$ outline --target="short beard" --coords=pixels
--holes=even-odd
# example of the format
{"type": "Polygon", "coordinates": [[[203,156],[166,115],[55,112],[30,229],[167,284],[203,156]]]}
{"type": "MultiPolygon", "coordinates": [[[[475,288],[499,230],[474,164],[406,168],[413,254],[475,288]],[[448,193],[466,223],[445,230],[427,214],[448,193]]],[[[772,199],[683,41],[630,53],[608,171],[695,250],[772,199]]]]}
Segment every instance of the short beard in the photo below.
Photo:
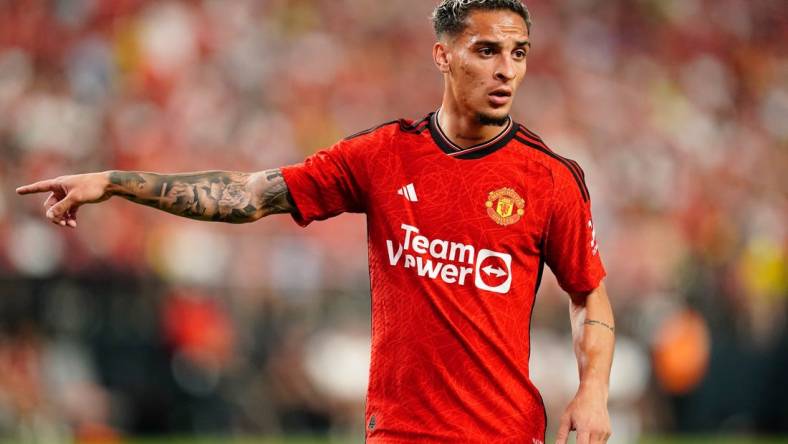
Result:
{"type": "Polygon", "coordinates": [[[509,115],[502,117],[495,117],[487,115],[482,113],[477,113],[477,120],[480,124],[485,125],[502,127],[509,123],[509,115]]]}

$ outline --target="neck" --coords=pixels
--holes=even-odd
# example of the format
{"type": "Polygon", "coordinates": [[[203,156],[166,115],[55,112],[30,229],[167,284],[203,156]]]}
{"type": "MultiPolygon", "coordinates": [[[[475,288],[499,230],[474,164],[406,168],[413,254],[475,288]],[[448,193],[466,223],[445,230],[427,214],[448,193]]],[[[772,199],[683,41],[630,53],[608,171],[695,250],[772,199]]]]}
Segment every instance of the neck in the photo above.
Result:
{"type": "Polygon", "coordinates": [[[480,122],[478,115],[474,114],[463,113],[445,100],[444,101],[438,113],[438,123],[448,139],[460,148],[467,148],[489,140],[499,135],[504,128],[500,126],[491,125],[487,125],[480,122]]]}

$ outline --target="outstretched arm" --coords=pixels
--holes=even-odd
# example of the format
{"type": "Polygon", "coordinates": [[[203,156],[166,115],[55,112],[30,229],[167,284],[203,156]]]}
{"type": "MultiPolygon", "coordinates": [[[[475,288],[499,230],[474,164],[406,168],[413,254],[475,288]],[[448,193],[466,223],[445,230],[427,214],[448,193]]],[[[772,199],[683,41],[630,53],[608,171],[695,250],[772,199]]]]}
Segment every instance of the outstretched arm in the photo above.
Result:
{"type": "Polygon", "coordinates": [[[570,430],[576,430],[578,444],[587,444],[606,443],[611,434],[611,428],[607,406],[610,370],[612,365],[615,337],[615,331],[613,313],[604,284],[600,284],[598,288],[587,294],[571,294],[570,315],[575,353],[578,361],[580,384],[576,395],[562,416],[559,428],[557,443],[566,444],[570,430]]]}
{"type": "Polygon", "coordinates": [[[136,203],[159,209],[176,215],[198,220],[237,223],[251,222],[268,215],[293,212],[294,208],[280,169],[276,169],[253,173],[216,171],[181,174],[161,174],[141,172],[112,171],[60,177],[17,188],[19,194],[47,192],[51,193],[45,204],[47,218],[54,223],[64,226],[76,227],[76,211],[82,204],[101,202],[117,195],[136,203]]]}

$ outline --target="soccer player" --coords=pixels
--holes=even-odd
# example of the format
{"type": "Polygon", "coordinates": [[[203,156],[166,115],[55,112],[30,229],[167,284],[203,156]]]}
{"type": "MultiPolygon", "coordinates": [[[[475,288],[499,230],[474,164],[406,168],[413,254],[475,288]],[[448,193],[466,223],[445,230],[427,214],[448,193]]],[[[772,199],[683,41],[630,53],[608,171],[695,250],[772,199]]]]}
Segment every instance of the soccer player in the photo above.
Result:
{"type": "Polygon", "coordinates": [[[578,391],[559,422],[558,443],[565,443],[571,429],[576,431],[578,443],[604,443],[611,433],[606,398],[614,343],[613,315],[602,280],[605,275],[594,234],[589,195],[579,164],[554,153],[539,136],[509,117],[514,96],[525,75],[531,22],[527,8],[518,0],[443,0],[434,12],[433,21],[438,40],[433,49],[434,62],[446,82],[441,108],[418,121],[398,120],[355,134],[297,165],[251,173],[217,171],[179,174],[113,171],[58,177],[18,188],[20,194],[51,192],[45,203],[47,218],[59,226],[77,227],[77,209],[84,204],[101,202],[115,196],[192,219],[236,223],[251,222],[272,214],[288,213],[302,226],[346,212],[366,213],[372,301],[372,355],[366,411],[367,443],[544,443],[547,418],[541,396],[529,378],[531,316],[544,265],[548,264],[569,296],[569,311],[580,380],[578,391]]]}

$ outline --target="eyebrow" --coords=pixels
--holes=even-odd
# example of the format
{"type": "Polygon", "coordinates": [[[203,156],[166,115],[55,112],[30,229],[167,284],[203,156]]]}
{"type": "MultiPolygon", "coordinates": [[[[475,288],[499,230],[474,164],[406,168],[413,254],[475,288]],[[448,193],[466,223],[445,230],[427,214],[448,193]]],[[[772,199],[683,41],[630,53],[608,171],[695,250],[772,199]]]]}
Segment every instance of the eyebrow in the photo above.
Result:
{"type": "MultiPolygon", "coordinates": [[[[474,46],[487,46],[499,48],[502,46],[500,42],[483,40],[484,41],[478,41],[474,43],[474,46]]],[[[516,47],[531,47],[530,41],[526,40],[524,41],[520,41],[516,42],[516,47]]]]}

